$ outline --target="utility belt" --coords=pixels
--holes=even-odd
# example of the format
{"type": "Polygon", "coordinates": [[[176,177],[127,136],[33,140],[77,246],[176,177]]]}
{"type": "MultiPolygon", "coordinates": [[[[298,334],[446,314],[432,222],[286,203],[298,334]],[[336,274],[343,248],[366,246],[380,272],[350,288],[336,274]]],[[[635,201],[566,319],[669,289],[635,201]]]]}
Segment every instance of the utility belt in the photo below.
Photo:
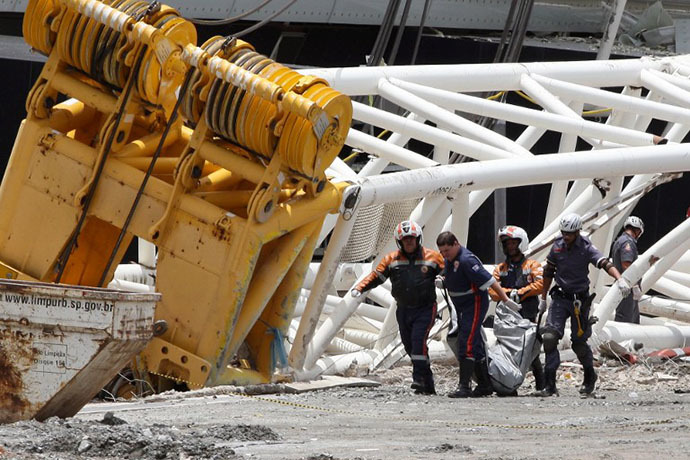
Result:
{"type": "Polygon", "coordinates": [[[571,293],[564,291],[561,287],[556,285],[550,291],[550,295],[553,297],[559,297],[566,300],[572,301],[579,300],[580,302],[584,302],[588,299],[590,295],[588,291],[582,291],[578,293],[571,293]]]}

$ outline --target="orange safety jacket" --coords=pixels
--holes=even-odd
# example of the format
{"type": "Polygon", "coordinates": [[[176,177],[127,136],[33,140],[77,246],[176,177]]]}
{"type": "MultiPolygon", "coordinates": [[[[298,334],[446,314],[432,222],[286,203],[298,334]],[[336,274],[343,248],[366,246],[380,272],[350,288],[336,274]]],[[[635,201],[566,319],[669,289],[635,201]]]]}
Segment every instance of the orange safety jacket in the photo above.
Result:
{"type": "MultiPolygon", "coordinates": [[[[518,274],[516,281],[515,286],[508,286],[504,284],[504,280],[508,273],[508,262],[504,261],[494,267],[493,276],[499,283],[509,297],[513,289],[517,289],[521,301],[541,294],[543,289],[543,269],[540,263],[532,259],[524,258],[521,265],[521,273],[518,274]]],[[[489,294],[492,300],[497,301],[501,299],[493,288],[489,288],[489,294]]]]}
{"type": "Polygon", "coordinates": [[[410,260],[401,249],[390,253],[383,258],[375,270],[360,282],[356,288],[362,293],[381,284],[390,278],[392,286],[391,292],[399,307],[413,308],[431,306],[436,302],[435,277],[442,271],[444,264],[442,256],[436,251],[427,248],[421,247],[410,260]]]}

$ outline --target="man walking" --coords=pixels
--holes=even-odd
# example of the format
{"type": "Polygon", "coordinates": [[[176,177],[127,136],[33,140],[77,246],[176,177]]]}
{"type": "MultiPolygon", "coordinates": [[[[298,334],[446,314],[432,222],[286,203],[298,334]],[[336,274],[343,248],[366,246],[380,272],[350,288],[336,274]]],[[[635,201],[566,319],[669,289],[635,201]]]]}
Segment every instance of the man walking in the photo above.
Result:
{"type": "Polygon", "coordinates": [[[545,373],[545,389],[541,392],[543,396],[557,395],[556,380],[556,372],[560,364],[560,357],[557,347],[559,340],[563,337],[566,320],[571,319],[571,338],[572,348],[584,368],[584,381],[578,392],[588,395],[594,391],[597,378],[593,365],[593,354],[586,340],[591,336],[591,325],[589,319],[590,306],[594,296],[589,294],[589,285],[588,268],[589,264],[604,270],[617,280],[617,285],[624,297],[630,292],[630,287],[610,261],[586,237],[581,235],[582,221],[578,214],[567,214],[560,219],[561,236],[555,240],[547,257],[544,273],[544,285],[539,306],[540,311],[546,310],[546,298],[554,278],[557,284],[550,292],[552,300],[547,317],[546,325],[543,329],[542,338],[546,358],[545,373]]]}
{"type": "Polygon", "coordinates": [[[454,234],[450,232],[442,232],[437,238],[437,246],[444,259],[445,267],[442,274],[444,284],[451,298],[457,320],[457,335],[458,346],[457,355],[459,362],[459,385],[456,391],[447,396],[454,398],[478,397],[491,395],[493,391],[488,374],[488,366],[486,360],[485,346],[481,334],[481,327],[487,312],[489,303],[487,289],[491,286],[499,296],[510,308],[519,309],[519,306],[509,299],[499,284],[485,268],[482,263],[469,249],[462,247],[454,234]],[[470,387],[470,382],[473,372],[476,376],[478,385],[473,392],[470,387]]]}
{"type": "MultiPolygon", "coordinates": [[[[624,272],[638,257],[637,241],[644,231],[644,223],[639,217],[633,216],[629,216],[626,220],[623,227],[623,232],[615,242],[612,249],[613,264],[620,273],[624,272]]],[[[638,301],[641,297],[641,290],[636,283],[632,288],[632,292],[622,299],[616,309],[615,321],[640,324],[640,317],[638,301]]]]}
{"type": "Polygon", "coordinates": [[[390,277],[392,286],[391,292],[397,303],[396,317],[402,342],[405,350],[411,359],[413,367],[413,380],[412,387],[416,393],[427,394],[435,394],[435,387],[428,354],[427,343],[428,335],[436,317],[436,300],[435,279],[443,268],[443,260],[440,253],[422,246],[422,229],[415,221],[403,221],[396,228],[394,236],[399,249],[390,253],[383,258],[375,270],[360,282],[351,292],[353,297],[358,297],[363,293],[381,284],[390,277]]]}
{"type": "MultiPolygon", "coordinates": [[[[536,324],[538,317],[538,308],[539,304],[538,297],[543,289],[543,270],[541,264],[535,260],[527,258],[523,253],[527,251],[529,244],[529,239],[525,230],[520,227],[510,225],[502,227],[498,230],[497,238],[501,243],[506,260],[495,266],[493,276],[499,283],[509,297],[521,306],[520,313],[522,317],[536,324]]],[[[538,355],[530,366],[534,376],[537,392],[544,390],[544,370],[538,355]]],[[[499,294],[491,287],[489,294],[492,300],[499,301],[499,294]]]]}

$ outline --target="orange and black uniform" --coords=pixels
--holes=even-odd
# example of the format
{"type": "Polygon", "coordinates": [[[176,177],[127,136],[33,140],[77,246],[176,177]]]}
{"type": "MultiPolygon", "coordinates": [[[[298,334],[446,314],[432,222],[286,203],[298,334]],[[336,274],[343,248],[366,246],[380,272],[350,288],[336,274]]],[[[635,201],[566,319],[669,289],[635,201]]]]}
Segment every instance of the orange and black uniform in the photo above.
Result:
{"type": "Polygon", "coordinates": [[[368,275],[355,289],[364,292],[381,284],[390,278],[392,286],[392,295],[397,303],[397,317],[402,343],[413,363],[413,381],[433,389],[433,379],[428,355],[427,338],[436,316],[436,303],[435,278],[442,270],[444,265],[442,256],[438,252],[420,246],[414,254],[409,255],[400,250],[392,252],[384,257],[373,272],[368,275]]]}
{"type": "MultiPolygon", "coordinates": [[[[509,297],[513,290],[517,289],[522,307],[520,314],[525,318],[536,323],[539,302],[538,297],[541,293],[543,289],[543,269],[540,263],[534,260],[524,257],[519,261],[514,263],[507,260],[495,266],[493,275],[509,297]]],[[[500,299],[497,293],[490,287],[489,294],[492,300],[499,301],[500,299]]]]}
{"type": "MultiPolygon", "coordinates": [[[[517,290],[522,308],[520,312],[521,316],[535,323],[538,319],[538,308],[539,302],[538,297],[543,290],[543,269],[541,264],[533,259],[529,259],[523,256],[520,261],[514,262],[507,260],[495,266],[493,275],[509,297],[513,290],[517,290]]],[[[531,365],[537,391],[543,390],[545,383],[544,370],[539,357],[537,355],[531,365]]],[[[498,295],[491,287],[488,294],[495,301],[501,300],[498,295]]]]}

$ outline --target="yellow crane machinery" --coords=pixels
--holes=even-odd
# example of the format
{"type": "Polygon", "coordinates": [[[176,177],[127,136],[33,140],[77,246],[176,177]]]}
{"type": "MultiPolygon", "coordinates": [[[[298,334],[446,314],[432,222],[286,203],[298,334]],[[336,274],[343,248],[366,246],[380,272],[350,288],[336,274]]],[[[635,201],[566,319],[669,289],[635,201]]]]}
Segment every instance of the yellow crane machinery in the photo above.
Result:
{"type": "Polygon", "coordinates": [[[27,117],[20,127],[0,190],[0,260],[8,277],[100,287],[110,279],[133,236],[153,242],[158,248],[156,288],[163,296],[155,311],[156,335],[133,365],[136,374],[149,380],[158,391],[182,382],[195,386],[272,381],[277,342],[286,331],[325,216],[338,210],[346,184],[330,183],[324,172],[342,148],[352,117],[351,101],[320,79],[302,75],[257,53],[250,44],[231,37],[213,37],[199,47],[195,27],[170,6],[134,0],[29,0],[22,27],[26,42],[49,58],[26,100],[27,117]]]}

